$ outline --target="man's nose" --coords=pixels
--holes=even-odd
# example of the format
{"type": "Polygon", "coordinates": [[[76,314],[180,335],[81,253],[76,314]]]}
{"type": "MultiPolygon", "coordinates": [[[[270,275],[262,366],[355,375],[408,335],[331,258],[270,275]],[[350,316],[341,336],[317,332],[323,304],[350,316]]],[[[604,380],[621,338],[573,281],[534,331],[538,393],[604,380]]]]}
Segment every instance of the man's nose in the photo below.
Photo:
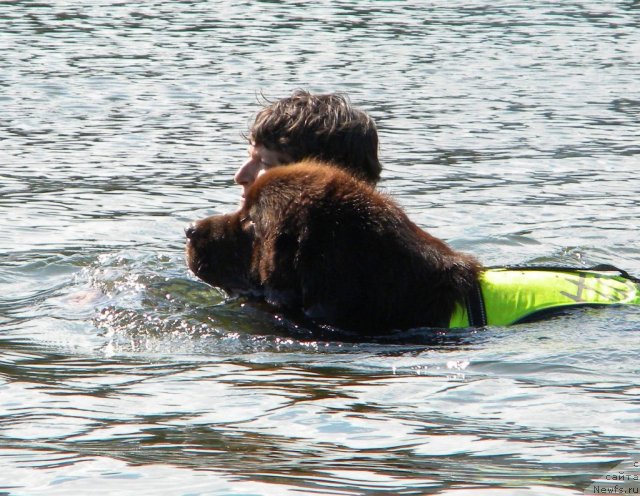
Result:
{"type": "Polygon", "coordinates": [[[248,170],[247,170],[251,163],[251,160],[248,160],[240,167],[234,176],[234,180],[236,184],[243,185],[248,182],[248,170]]]}
{"type": "Polygon", "coordinates": [[[238,184],[244,186],[250,186],[254,182],[259,171],[259,162],[252,158],[250,158],[239,168],[234,177],[234,181],[238,184]]]}

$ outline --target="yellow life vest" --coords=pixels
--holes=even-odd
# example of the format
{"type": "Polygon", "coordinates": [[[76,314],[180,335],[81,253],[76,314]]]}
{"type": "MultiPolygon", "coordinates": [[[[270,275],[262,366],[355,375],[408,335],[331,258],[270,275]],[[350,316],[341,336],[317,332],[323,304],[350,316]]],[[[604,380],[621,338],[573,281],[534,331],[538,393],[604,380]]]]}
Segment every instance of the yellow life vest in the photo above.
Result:
{"type": "Polygon", "coordinates": [[[640,305],[640,281],[625,272],[610,266],[598,266],[590,269],[546,268],[527,267],[486,269],[480,276],[475,301],[468,301],[464,304],[457,304],[449,324],[450,328],[468,327],[489,325],[506,326],[532,319],[546,311],[560,310],[572,307],[629,304],[640,305]]]}

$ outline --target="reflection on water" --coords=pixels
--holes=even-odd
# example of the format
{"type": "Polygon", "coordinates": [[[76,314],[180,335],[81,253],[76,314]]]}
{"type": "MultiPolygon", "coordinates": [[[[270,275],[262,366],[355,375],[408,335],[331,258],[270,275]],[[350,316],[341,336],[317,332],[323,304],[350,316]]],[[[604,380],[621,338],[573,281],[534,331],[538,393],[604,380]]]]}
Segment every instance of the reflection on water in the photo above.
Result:
{"type": "Polygon", "coordinates": [[[247,152],[242,136],[258,106],[258,94],[279,98],[300,87],[316,91],[345,91],[378,121],[384,167],[382,188],[396,196],[415,221],[460,249],[474,252],[488,265],[532,262],[583,265],[612,263],[640,275],[638,235],[639,4],[635,1],[494,3],[490,6],[463,2],[339,2],[298,5],[275,1],[223,3],[159,0],[142,4],[103,0],[88,4],[18,1],[0,3],[0,248],[0,455],[4,470],[0,494],[318,494],[581,495],[593,480],[638,455],[637,374],[640,316],[635,309],[586,310],[546,322],[505,329],[412,332],[375,342],[355,343],[328,328],[319,336],[258,305],[226,300],[223,294],[196,281],[187,271],[182,254],[184,225],[196,218],[237,208],[239,193],[232,176],[247,152]]]}

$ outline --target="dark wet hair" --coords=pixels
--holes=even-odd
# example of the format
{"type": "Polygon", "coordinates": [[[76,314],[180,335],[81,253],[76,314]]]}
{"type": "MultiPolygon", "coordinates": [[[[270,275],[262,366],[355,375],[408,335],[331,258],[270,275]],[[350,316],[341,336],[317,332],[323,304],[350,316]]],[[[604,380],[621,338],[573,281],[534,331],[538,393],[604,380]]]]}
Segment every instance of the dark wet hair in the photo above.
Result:
{"type": "Polygon", "coordinates": [[[339,93],[323,94],[315,95],[303,90],[297,90],[289,97],[273,101],[265,101],[265,106],[257,115],[248,135],[250,142],[268,149],[285,153],[294,162],[309,158],[330,162],[371,183],[375,183],[379,180],[382,167],[378,158],[378,138],[376,124],[368,114],[352,106],[347,96],[339,93]]]}

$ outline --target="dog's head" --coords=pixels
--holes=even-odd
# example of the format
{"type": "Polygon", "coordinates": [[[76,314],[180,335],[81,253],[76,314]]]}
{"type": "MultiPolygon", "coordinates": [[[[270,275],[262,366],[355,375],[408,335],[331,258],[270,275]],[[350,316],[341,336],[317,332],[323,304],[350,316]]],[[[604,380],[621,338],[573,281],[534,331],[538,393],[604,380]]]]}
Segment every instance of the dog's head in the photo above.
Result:
{"type": "Polygon", "coordinates": [[[252,256],[255,236],[253,222],[241,211],[233,214],[212,216],[198,221],[189,226],[185,231],[187,239],[186,246],[186,257],[189,268],[196,276],[212,286],[219,287],[231,294],[246,294],[254,292],[258,286],[252,279],[251,272],[252,256]]]}

